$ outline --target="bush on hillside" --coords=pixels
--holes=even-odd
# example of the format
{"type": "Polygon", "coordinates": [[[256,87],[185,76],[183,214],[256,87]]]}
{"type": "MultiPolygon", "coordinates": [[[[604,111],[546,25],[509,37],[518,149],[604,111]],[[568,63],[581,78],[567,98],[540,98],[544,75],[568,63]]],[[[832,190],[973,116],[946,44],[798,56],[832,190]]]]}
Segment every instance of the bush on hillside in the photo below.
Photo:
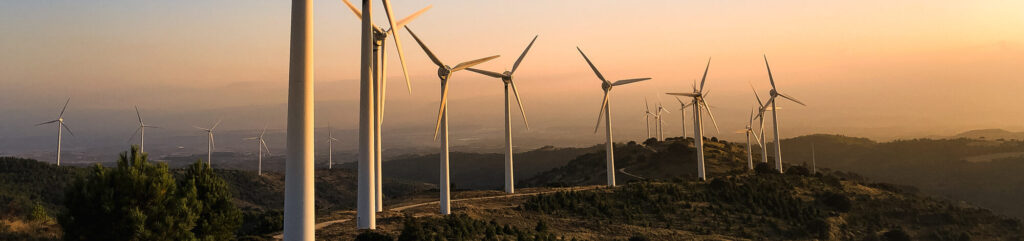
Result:
{"type": "Polygon", "coordinates": [[[122,152],[115,168],[105,168],[98,164],[92,168],[91,174],[78,179],[65,190],[65,204],[67,211],[59,220],[64,232],[64,240],[169,240],[232,240],[241,215],[230,202],[231,198],[223,181],[213,174],[205,164],[197,163],[180,185],[169,172],[166,163],[149,163],[147,154],[141,152],[134,145],[129,152],[122,152]]]}
{"type": "Polygon", "coordinates": [[[758,174],[778,174],[778,172],[771,163],[759,162],[755,167],[755,172],[758,174]]]}
{"type": "Polygon", "coordinates": [[[790,168],[786,169],[785,173],[789,175],[806,176],[810,176],[811,174],[809,170],[805,167],[801,166],[791,166],[790,168]]]}
{"type": "Polygon", "coordinates": [[[838,193],[828,193],[822,196],[821,200],[823,204],[844,213],[850,211],[852,207],[852,201],[846,196],[842,194],[838,193]]]}

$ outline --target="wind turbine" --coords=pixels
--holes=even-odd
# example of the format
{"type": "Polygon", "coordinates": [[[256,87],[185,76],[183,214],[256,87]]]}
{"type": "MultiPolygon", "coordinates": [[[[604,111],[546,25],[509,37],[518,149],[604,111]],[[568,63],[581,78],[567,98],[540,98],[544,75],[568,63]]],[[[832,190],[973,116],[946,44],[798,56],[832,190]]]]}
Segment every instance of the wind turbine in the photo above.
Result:
{"type": "Polygon", "coordinates": [[[332,169],[333,163],[333,143],[339,140],[333,137],[333,131],[329,124],[328,126],[328,137],[326,141],[329,143],[328,153],[329,159],[329,169],[332,169]]]}
{"type": "MultiPolygon", "coordinates": [[[[313,241],[315,237],[314,141],[314,55],[313,0],[292,0],[290,24],[288,91],[286,137],[286,166],[285,175],[283,240],[296,241],[313,241]]],[[[368,30],[364,24],[363,61],[367,61],[369,43],[366,39],[368,30]]],[[[364,77],[368,70],[367,62],[363,62],[364,77]]],[[[367,78],[362,78],[363,82],[369,82],[367,78]]],[[[368,90],[361,93],[368,94],[368,90]]]]}
{"type": "Polygon", "coordinates": [[[816,163],[815,152],[814,143],[811,143],[812,161],[812,174],[816,174],[816,163]]]}
{"type": "Polygon", "coordinates": [[[601,81],[601,85],[604,92],[604,96],[602,102],[594,132],[597,133],[601,122],[601,116],[603,113],[606,125],[606,164],[607,182],[609,187],[615,187],[615,176],[613,144],[610,114],[609,94],[613,87],[652,79],[650,78],[639,78],[619,80],[614,82],[611,82],[605,79],[595,66],[578,46],[577,49],[594,72],[601,81]]]}
{"type": "MultiPolygon", "coordinates": [[[[395,34],[396,30],[401,28],[432,7],[428,6],[399,21],[386,30],[371,23],[372,33],[373,55],[372,68],[373,88],[374,92],[373,103],[374,101],[373,111],[376,115],[373,124],[372,130],[374,138],[373,147],[374,156],[373,167],[375,174],[374,191],[375,189],[375,210],[379,212],[383,211],[382,204],[382,171],[381,167],[382,159],[382,140],[381,129],[384,110],[384,105],[386,101],[387,75],[387,52],[385,46],[389,35],[395,34]]],[[[411,85],[404,58],[404,52],[396,34],[395,39],[409,93],[412,92],[411,85]]],[[[353,5],[347,0],[342,0],[355,15],[358,19],[362,17],[362,12],[353,5]]],[[[386,4],[388,16],[390,21],[392,16],[389,5],[386,4]]]]}
{"type": "Polygon", "coordinates": [[[211,158],[212,156],[212,150],[215,149],[215,145],[213,132],[218,125],[220,124],[221,120],[218,120],[212,127],[208,128],[203,128],[194,126],[194,128],[207,132],[208,136],[208,159],[207,157],[208,165],[212,166],[211,158]]]}
{"type": "Polygon", "coordinates": [[[663,120],[662,113],[670,113],[663,105],[659,98],[657,107],[657,111],[655,114],[655,118],[657,121],[657,130],[658,132],[657,137],[659,141],[664,141],[663,124],[663,120]]]}
{"type": "Polygon", "coordinates": [[[255,137],[245,138],[245,140],[257,140],[258,142],[258,175],[262,177],[262,155],[264,149],[269,154],[267,155],[272,155],[264,139],[264,136],[266,131],[266,127],[264,127],[259,135],[255,137]]]}
{"type": "Polygon", "coordinates": [[[62,130],[66,129],[73,137],[74,135],[70,129],[64,122],[63,115],[70,100],[70,98],[68,98],[61,111],[57,119],[50,121],[37,124],[36,126],[53,123],[58,123],[57,148],[56,158],[56,162],[57,166],[60,166],[61,151],[62,145],[61,147],[62,141],[62,130]]]}
{"type": "Polygon", "coordinates": [[[136,110],[139,123],[139,127],[138,127],[129,140],[129,142],[133,139],[136,133],[140,133],[141,131],[140,140],[140,152],[144,152],[144,138],[145,128],[158,128],[160,127],[145,124],[137,107],[136,105],[135,110],[136,110]]]}
{"type": "Polygon", "coordinates": [[[679,103],[681,107],[680,108],[682,128],[682,137],[685,141],[686,134],[685,129],[685,111],[686,110],[684,109],[694,104],[691,102],[685,102],[678,98],[679,97],[674,97],[679,103]]]}
{"type": "MultiPolygon", "coordinates": [[[[781,145],[780,141],[776,105],[776,97],[780,97],[794,102],[798,104],[806,106],[805,104],[794,98],[780,93],[777,91],[766,56],[764,54],[764,58],[770,81],[772,88],[770,91],[770,97],[767,104],[771,104],[772,112],[774,134],[775,148],[776,169],[781,173],[783,172],[782,168],[781,145]]],[[[761,107],[763,109],[770,108],[766,105],[761,107]]]]}
{"type": "Polygon", "coordinates": [[[453,67],[446,65],[433,53],[429,49],[407,25],[406,30],[410,33],[419,45],[434,64],[438,66],[438,75],[441,85],[441,94],[438,120],[436,125],[434,138],[437,139],[440,132],[440,146],[441,150],[440,155],[440,163],[441,161],[439,186],[440,190],[440,212],[445,215],[450,214],[450,195],[449,172],[449,153],[447,111],[446,107],[447,103],[448,83],[451,76],[456,72],[485,62],[501,56],[497,55],[492,56],[460,63],[453,67]]]}
{"type": "Polygon", "coordinates": [[[758,103],[759,108],[758,109],[758,113],[755,118],[759,120],[760,125],[759,130],[760,139],[763,140],[761,144],[762,158],[762,163],[768,163],[767,149],[765,136],[764,133],[764,112],[767,111],[767,108],[762,108],[766,105],[760,100],[760,98],[752,84],[751,83],[751,88],[756,99],[758,103]]]}
{"type": "Polygon", "coordinates": [[[707,109],[708,114],[716,128],[716,132],[718,132],[718,127],[710,108],[706,101],[706,98],[709,92],[704,92],[704,87],[710,63],[710,57],[707,65],[700,83],[700,87],[699,90],[694,82],[693,93],[666,93],[670,95],[693,97],[694,115],[694,134],[695,148],[697,148],[697,171],[699,180],[706,180],[705,160],[703,150],[703,126],[701,120],[702,115],[701,109],[702,106],[707,109]]]}
{"type": "Polygon", "coordinates": [[[649,105],[649,104],[646,97],[645,96],[644,101],[645,113],[644,113],[646,129],[647,129],[647,139],[644,140],[646,140],[651,138],[650,117],[654,115],[650,110],[649,105]]]}
{"type": "MultiPolygon", "coordinates": [[[[375,76],[379,74],[374,67],[378,60],[374,52],[377,44],[375,38],[374,27],[372,21],[371,0],[363,0],[359,14],[361,18],[360,97],[359,126],[358,187],[356,224],[358,229],[376,229],[377,192],[376,187],[377,178],[375,178],[377,169],[376,160],[378,145],[376,141],[377,133],[376,128],[379,124],[380,110],[377,106],[382,99],[378,99],[382,88],[377,88],[378,82],[375,76]]],[[[399,23],[395,20],[389,0],[382,0],[391,30],[400,58],[405,76],[408,84],[408,73],[405,63],[403,50],[397,29],[399,23]]],[[[302,222],[312,222],[312,175],[306,181],[310,189],[303,199],[303,212],[302,222]]],[[[301,239],[313,240],[313,224],[303,223],[302,227],[303,231],[301,239]]]]}
{"type": "Polygon", "coordinates": [[[754,112],[752,109],[750,113],[750,118],[744,130],[739,131],[736,133],[745,133],[746,137],[747,146],[748,162],[748,169],[753,170],[754,168],[752,152],[750,141],[751,133],[755,139],[756,143],[763,146],[760,139],[757,135],[753,130],[752,125],[754,117],[754,112]]]}
{"type": "Polygon", "coordinates": [[[514,180],[513,157],[512,147],[510,110],[509,91],[510,85],[514,94],[525,124],[527,129],[529,129],[528,123],[523,106],[513,80],[513,75],[539,35],[536,35],[514,64],[511,71],[506,71],[500,74],[495,72],[471,68],[467,68],[467,70],[500,79],[504,82],[505,104],[504,106],[505,110],[505,192],[510,194],[514,192],[514,180]]]}

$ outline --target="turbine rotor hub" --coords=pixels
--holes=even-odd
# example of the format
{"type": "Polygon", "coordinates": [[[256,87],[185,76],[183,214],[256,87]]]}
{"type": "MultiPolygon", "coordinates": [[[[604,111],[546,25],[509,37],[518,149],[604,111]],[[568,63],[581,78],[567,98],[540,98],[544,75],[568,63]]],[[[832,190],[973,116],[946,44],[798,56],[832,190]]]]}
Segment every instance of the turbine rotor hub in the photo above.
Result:
{"type": "Polygon", "coordinates": [[[610,91],[612,87],[612,85],[611,85],[607,82],[602,82],[602,89],[606,91],[610,91]]]}
{"type": "Polygon", "coordinates": [[[438,75],[442,80],[446,80],[451,73],[451,67],[446,65],[444,66],[439,68],[438,71],[438,75]]]}
{"type": "Polygon", "coordinates": [[[778,95],[778,93],[775,89],[771,89],[770,91],[770,95],[773,96],[773,97],[778,95]]]}

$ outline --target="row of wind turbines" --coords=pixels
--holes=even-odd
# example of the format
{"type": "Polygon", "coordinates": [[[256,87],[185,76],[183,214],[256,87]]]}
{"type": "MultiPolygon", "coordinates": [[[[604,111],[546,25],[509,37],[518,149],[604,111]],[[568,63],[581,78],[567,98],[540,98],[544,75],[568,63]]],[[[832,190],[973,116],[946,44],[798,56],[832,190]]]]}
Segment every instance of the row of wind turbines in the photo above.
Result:
{"type": "MultiPolygon", "coordinates": [[[[411,84],[398,29],[405,28],[438,69],[437,74],[441,88],[438,116],[435,128],[435,139],[439,139],[440,150],[440,213],[450,214],[450,200],[447,107],[449,82],[454,73],[465,70],[501,79],[505,89],[505,192],[514,193],[513,159],[511,148],[511,109],[509,89],[515,97],[525,125],[529,127],[513,76],[536,40],[536,35],[513,65],[511,70],[500,73],[471,67],[500,57],[496,55],[458,63],[454,66],[446,64],[407,26],[413,19],[428,10],[430,5],[397,22],[389,0],[382,0],[389,25],[387,30],[372,23],[371,0],[363,0],[360,8],[346,0],[342,0],[361,22],[360,93],[358,148],[358,169],[357,228],[362,229],[376,229],[376,213],[382,211],[381,172],[381,129],[387,91],[386,79],[387,57],[385,49],[387,38],[394,39],[408,90],[412,91],[411,84]]],[[[292,0],[292,6],[287,125],[287,155],[285,179],[284,240],[314,240],[313,137],[313,0],[292,0]]],[[[675,96],[682,109],[692,106],[695,147],[699,149],[697,156],[698,177],[702,180],[706,178],[703,149],[703,112],[707,113],[717,130],[717,125],[706,98],[710,92],[704,89],[710,64],[710,58],[699,86],[694,83],[692,92],[666,93],[675,96]],[[691,97],[691,101],[687,103],[677,97],[691,97]]],[[[602,118],[605,122],[608,186],[615,186],[615,177],[610,95],[614,87],[645,81],[652,78],[636,78],[608,81],[578,46],[578,51],[599,79],[604,93],[594,133],[599,130],[602,118]]],[[[781,98],[804,104],[789,96],[777,92],[769,66],[769,79],[772,86],[768,101],[758,104],[757,118],[762,124],[758,139],[751,126],[754,118],[752,113],[746,132],[748,136],[754,134],[765,154],[766,145],[762,144],[764,115],[765,111],[772,111],[775,137],[776,169],[782,170],[775,99],[781,98]]],[[[658,140],[664,140],[662,113],[671,113],[659,104],[655,113],[647,109],[645,115],[653,115],[658,122],[658,140]]],[[[213,130],[219,125],[219,121],[209,128],[198,128],[208,133],[208,163],[214,148],[213,130]]],[[[58,149],[62,129],[70,130],[63,122],[63,109],[58,119],[40,124],[58,123],[58,149]]],[[[269,150],[263,137],[265,128],[259,136],[247,139],[256,140],[260,150],[260,164],[263,150],[269,150]]],[[[144,124],[139,113],[140,131],[156,127],[144,124]]],[[[337,140],[329,133],[329,143],[337,140]]],[[[752,157],[748,157],[748,166],[752,167],[752,157]]]]}

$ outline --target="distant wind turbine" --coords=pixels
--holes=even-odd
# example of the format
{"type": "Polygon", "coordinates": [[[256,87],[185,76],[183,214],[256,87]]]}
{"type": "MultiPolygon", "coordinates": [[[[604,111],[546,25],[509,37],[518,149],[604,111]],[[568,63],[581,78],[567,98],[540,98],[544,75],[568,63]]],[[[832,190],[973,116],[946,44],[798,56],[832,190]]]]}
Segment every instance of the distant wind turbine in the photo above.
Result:
{"type": "Polygon", "coordinates": [[[460,63],[453,67],[446,65],[433,53],[429,49],[407,25],[406,30],[410,33],[419,45],[434,64],[438,66],[438,75],[441,85],[441,92],[440,105],[437,124],[435,130],[435,140],[440,133],[440,161],[441,161],[439,186],[440,190],[440,212],[445,215],[450,214],[450,194],[449,171],[449,153],[447,111],[447,104],[448,82],[452,75],[456,72],[488,61],[492,59],[500,57],[500,55],[496,55],[460,63]]]}
{"type": "Polygon", "coordinates": [[[577,49],[597,76],[601,82],[604,95],[598,117],[594,132],[597,133],[602,119],[601,115],[604,115],[606,126],[606,163],[607,183],[609,187],[615,187],[615,175],[614,160],[613,143],[610,114],[610,104],[609,102],[610,92],[614,86],[618,86],[652,79],[650,78],[639,78],[619,80],[614,82],[611,82],[605,79],[595,66],[578,46],[577,49]]]}
{"type": "Polygon", "coordinates": [[[701,109],[702,106],[707,109],[708,114],[716,128],[716,132],[719,130],[710,108],[706,101],[706,98],[709,92],[703,91],[710,63],[710,57],[707,65],[700,83],[700,88],[698,89],[695,82],[694,84],[692,93],[666,93],[670,95],[693,97],[694,115],[694,138],[697,157],[697,171],[699,180],[706,180],[706,175],[703,145],[703,126],[701,121],[702,113],[701,109]]]}
{"type": "Polygon", "coordinates": [[[145,128],[158,128],[160,127],[145,124],[137,107],[136,105],[135,110],[136,110],[139,123],[139,126],[130,138],[129,142],[134,138],[135,134],[137,134],[141,133],[140,138],[140,152],[145,152],[144,149],[144,138],[145,128]]]}
{"type": "Polygon", "coordinates": [[[655,114],[655,118],[658,123],[657,124],[657,131],[658,131],[657,135],[658,141],[664,141],[665,137],[664,138],[663,123],[664,125],[663,120],[664,119],[662,115],[664,113],[670,113],[663,105],[659,98],[657,106],[657,110],[655,114]]]}
{"type": "Polygon", "coordinates": [[[679,103],[681,107],[680,108],[682,128],[682,135],[681,137],[685,140],[686,136],[685,125],[685,109],[694,104],[691,102],[685,102],[678,98],[679,97],[674,97],[679,103]]]}
{"type": "Polygon", "coordinates": [[[329,169],[332,169],[333,165],[333,143],[339,140],[333,137],[333,131],[329,124],[328,126],[328,137],[326,141],[329,143],[328,153],[329,161],[329,169]]]}
{"type": "Polygon", "coordinates": [[[750,138],[752,133],[755,139],[756,143],[763,146],[760,139],[757,135],[753,130],[752,125],[754,117],[754,112],[752,109],[750,113],[750,118],[744,130],[739,131],[736,133],[745,133],[746,136],[748,160],[748,169],[753,171],[754,167],[750,138]]]}
{"type": "Polygon", "coordinates": [[[62,130],[66,129],[73,137],[74,135],[70,129],[64,122],[63,115],[65,111],[70,100],[70,98],[68,98],[61,111],[57,119],[50,121],[37,124],[36,126],[53,123],[58,123],[57,144],[56,162],[57,166],[60,166],[61,150],[62,146],[62,130]]]}
{"type": "MultiPolygon", "coordinates": [[[[262,176],[262,154],[265,149],[268,155],[272,155],[269,148],[266,143],[264,137],[266,131],[266,127],[264,127],[261,132],[258,136],[254,137],[245,138],[245,140],[258,140],[258,175],[262,176]]],[[[212,134],[211,137],[212,139],[212,134]]]]}
{"type": "Polygon", "coordinates": [[[523,106],[513,80],[513,75],[539,35],[536,35],[514,64],[511,71],[506,71],[500,74],[495,72],[471,68],[467,68],[467,70],[500,79],[504,82],[505,104],[505,167],[505,189],[506,193],[514,193],[514,179],[513,158],[512,145],[509,89],[510,85],[514,94],[525,124],[526,128],[529,129],[529,125],[525,113],[523,106]]]}
{"type": "Polygon", "coordinates": [[[220,124],[221,120],[219,120],[210,128],[203,128],[195,126],[194,127],[200,130],[207,132],[208,136],[208,157],[207,159],[208,163],[211,167],[212,169],[212,163],[211,159],[212,155],[212,150],[215,149],[215,145],[213,132],[216,127],[220,124]]]}
{"type": "Polygon", "coordinates": [[[811,143],[812,165],[812,174],[816,174],[816,163],[815,152],[814,143],[811,143]]]}
{"type": "Polygon", "coordinates": [[[647,130],[647,137],[645,140],[652,138],[652,134],[650,126],[650,119],[654,114],[650,110],[648,101],[646,97],[644,99],[644,103],[645,111],[643,115],[644,115],[646,128],[647,130]]]}
{"type": "Polygon", "coordinates": [[[775,166],[779,173],[783,173],[782,166],[781,147],[778,124],[776,104],[776,97],[781,97],[802,105],[806,106],[804,103],[792,97],[782,94],[778,92],[767,60],[766,55],[763,55],[764,58],[770,81],[772,88],[770,91],[770,97],[765,106],[760,107],[763,109],[769,108],[769,106],[773,109],[772,114],[773,120],[775,156],[776,162],[775,166]]]}
{"type": "Polygon", "coordinates": [[[758,103],[759,109],[758,107],[758,112],[755,118],[759,119],[759,134],[762,141],[761,145],[762,157],[762,163],[768,163],[768,156],[765,136],[764,131],[764,114],[767,110],[767,108],[763,108],[764,104],[760,99],[760,98],[752,84],[750,84],[751,88],[756,99],[758,103]]]}

